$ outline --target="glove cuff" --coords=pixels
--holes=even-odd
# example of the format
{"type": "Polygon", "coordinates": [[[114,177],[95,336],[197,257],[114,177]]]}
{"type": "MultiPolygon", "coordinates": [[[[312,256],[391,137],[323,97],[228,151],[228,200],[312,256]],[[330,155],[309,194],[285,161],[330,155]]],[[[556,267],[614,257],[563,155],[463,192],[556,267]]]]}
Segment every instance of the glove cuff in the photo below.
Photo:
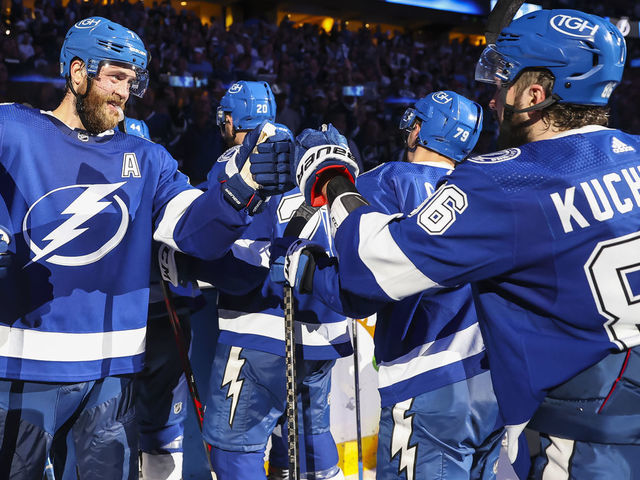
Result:
{"type": "Polygon", "coordinates": [[[223,197],[238,211],[246,208],[250,215],[257,213],[264,202],[264,199],[259,195],[257,191],[246,184],[240,174],[236,174],[231,176],[228,180],[224,181],[222,185],[223,197]]]}

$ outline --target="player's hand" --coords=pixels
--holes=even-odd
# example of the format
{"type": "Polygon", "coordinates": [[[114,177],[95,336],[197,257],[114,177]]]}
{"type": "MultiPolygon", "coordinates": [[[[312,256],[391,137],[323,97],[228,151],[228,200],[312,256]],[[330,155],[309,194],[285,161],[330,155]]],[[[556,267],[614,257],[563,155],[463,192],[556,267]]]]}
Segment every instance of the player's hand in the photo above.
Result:
{"type": "Polygon", "coordinates": [[[6,277],[12,261],[13,257],[13,253],[9,250],[9,246],[11,239],[9,231],[7,228],[0,225],[0,279],[6,277]]]}
{"type": "Polygon", "coordinates": [[[312,206],[323,206],[327,201],[321,189],[331,177],[341,175],[353,182],[359,173],[357,162],[349,150],[346,138],[338,132],[332,124],[322,126],[320,130],[306,129],[296,138],[294,161],[292,167],[296,183],[304,195],[305,201],[312,206]]]}
{"type": "Polygon", "coordinates": [[[223,193],[226,199],[238,210],[246,208],[251,215],[260,211],[265,199],[272,195],[290,190],[293,186],[290,167],[293,150],[293,136],[290,130],[283,125],[265,121],[246,135],[242,145],[233,159],[228,161],[224,172],[219,180],[223,183],[223,193]]]}
{"type": "Polygon", "coordinates": [[[271,247],[270,254],[270,258],[273,259],[270,272],[270,278],[274,283],[287,284],[300,293],[307,294],[312,292],[313,288],[313,277],[319,257],[327,257],[324,248],[307,240],[290,237],[273,240],[271,247]]]}

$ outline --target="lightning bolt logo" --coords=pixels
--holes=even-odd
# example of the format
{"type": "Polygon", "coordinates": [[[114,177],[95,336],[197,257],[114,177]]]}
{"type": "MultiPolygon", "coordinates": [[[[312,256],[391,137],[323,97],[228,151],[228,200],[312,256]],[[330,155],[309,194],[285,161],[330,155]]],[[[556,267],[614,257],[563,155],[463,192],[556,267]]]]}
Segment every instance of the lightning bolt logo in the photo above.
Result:
{"type": "Polygon", "coordinates": [[[406,415],[407,410],[411,408],[414,399],[411,399],[395,404],[392,411],[392,415],[394,424],[391,441],[391,460],[400,452],[398,470],[398,474],[405,470],[407,480],[414,480],[415,476],[417,447],[415,445],[410,447],[409,443],[412,432],[412,424],[413,414],[406,415]]]}
{"type": "MultiPolygon", "coordinates": [[[[110,201],[102,201],[102,199],[111,194],[127,182],[121,182],[112,184],[78,185],[60,188],[48,193],[31,206],[23,221],[23,231],[32,251],[36,254],[29,264],[34,263],[47,256],[73,240],[90,228],[81,226],[114,202],[110,201]],[[72,215],[41,240],[49,242],[44,248],[38,247],[27,235],[28,218],[36,205],[44,199],[58,191],[73,188],[84,188],[83,192],[60,213],[64,215],[72,215]]],[[[47,261],[55,264],[71,266],[83,265],[97,261],[116,246],[124,236],[127,229],[128,219],[126,206],[116,194],[114,198],[122,214],[117,233],[103,245],[91,254],[74,257],[67,257],[56,255],[51,256],[47,261]]]]}
{"type": "Polygon", "coordinates": [[[242,350],[240,347],[233,346],[230,350],[228,359],[222,381],[221,388],[227,385],[229,385],[226,398],[231,398],[231,404],[229,418],[229,426],[232,427],[238,400],[244,381],[243,379],[239,379],[240,372],[246,360],[239,357],[242,350]]]}

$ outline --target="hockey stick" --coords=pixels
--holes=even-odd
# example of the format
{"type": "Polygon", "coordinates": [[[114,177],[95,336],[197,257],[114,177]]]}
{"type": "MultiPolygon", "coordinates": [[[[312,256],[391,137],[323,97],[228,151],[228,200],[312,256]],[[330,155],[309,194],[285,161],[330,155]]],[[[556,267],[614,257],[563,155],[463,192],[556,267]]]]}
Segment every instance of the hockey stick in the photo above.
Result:
{"type": "MultiPolygon", "coordinates": [[[[283,301],[285,337],[286,392],[286,400],[288,455],[290,478],[294,480],[300,480],[299,442],[298,435],[298,414],[296,368],[296,356],[293,295],[292,287],[285,283],[283,301]]],[[[283,234],[284,237],[298,237],[302,232],[307,222],[313,215],[317,209],[303,203],[296,211],[287,225],[283,234]]]]}
{"type": "Polygon", "coordinates": [[[491,11],[488,17],[485,34],[485,37],[487,44],[494,44],[503,28],[509,25],[514,16],[524,2],[524,0],[498,0],[495,6],[491,11]]]}
{"type": "Polygon", "coordinates": [[[358,323],[356,319],[351,318],[352,331],[354,374],[355,396],[356,422],[356,436],[358,460],[358,479],[363,480],[363,462],[362,441],[361,422],[360,399],[360,394],[359,389],[360,385],[359,378],[359,369],[358,346],[357,333],[358,323]]]}
{"type": "Polygon", "coordinates": [[[45,463],[44,474],[44,476],[45,480],[55,480],[54,468],[51,460],[49,455],[47,455],[45,463]]]}
{"type": "MultiPolygon", "coordinates": [[[[204,413],[204,409],[198,392],[196,383],[188,353],[188,345],[173,301],[173,297],[167,282],[161,277],[161,284],[163,295],[179,353],[180,358],[190,394],[197,417],[200,431],[202,433],[204,413]]],[[[211,448],[203,438],[203,443],[212,478],[212,480],[218,480],[212,466],[210,456],[211,448]]]]}

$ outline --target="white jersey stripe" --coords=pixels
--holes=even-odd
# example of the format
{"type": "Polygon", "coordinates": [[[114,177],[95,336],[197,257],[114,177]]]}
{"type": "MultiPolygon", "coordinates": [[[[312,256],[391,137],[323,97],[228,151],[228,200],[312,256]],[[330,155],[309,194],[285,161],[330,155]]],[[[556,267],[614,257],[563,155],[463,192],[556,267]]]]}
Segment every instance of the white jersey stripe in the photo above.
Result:
{"type": "MultiPolygon", "coordinates": [[[[278,316],[264,313],[249,313],[220,309],[218,312],[220,329],[240,334],[252,334],[279,340],[284,342],[284,319],[278,316]]],[[[347,326],[347,320],[342,322],[315,324],[296,321],[296,342],[308,346],[325,346],[350,342],[347,326]]]]}
{"type": "Polygon", "coordinates": [[[130,330],[90,333],[47,332],[4,326],[0,325],[0,356],[50,362],[83,362],[138,355],[145,351],[146,327],[130,330]]]}
{"type": "Polygon", "coordinates": [[[479,327],[477,323],[443,338],[427,343],[416,348],[391,363],[380,364],[378,374],[380,389],[411,378],[434,369],[455,363],[484,351],[485,347],[479,327]]]}
{"type": "Polygon", "coordinates": [[[391,220],[402,216],[402,214],[387,215],[375,212],[371,212],[361,216],[359,228],[360,239],[358,247],[358,254],[360,259],[371,272],[381,289],[393,300],[398,300],[414,293],[440,286],[421,272],[402,251],[393,238],[387,225],[391,220]]]}
{"type": "Polygon", "coordinates": [[[159,242],[166,244],[177,251],[181,251],[178,247],[174,240],[173,235],[176,226],[178,222],[184,214],[186,210],[194,200],[205,192],[197,189],[189,189],[181,192],[170,200],[167,204],[158,226],[153,235],[153,239],[159,242]]]}

